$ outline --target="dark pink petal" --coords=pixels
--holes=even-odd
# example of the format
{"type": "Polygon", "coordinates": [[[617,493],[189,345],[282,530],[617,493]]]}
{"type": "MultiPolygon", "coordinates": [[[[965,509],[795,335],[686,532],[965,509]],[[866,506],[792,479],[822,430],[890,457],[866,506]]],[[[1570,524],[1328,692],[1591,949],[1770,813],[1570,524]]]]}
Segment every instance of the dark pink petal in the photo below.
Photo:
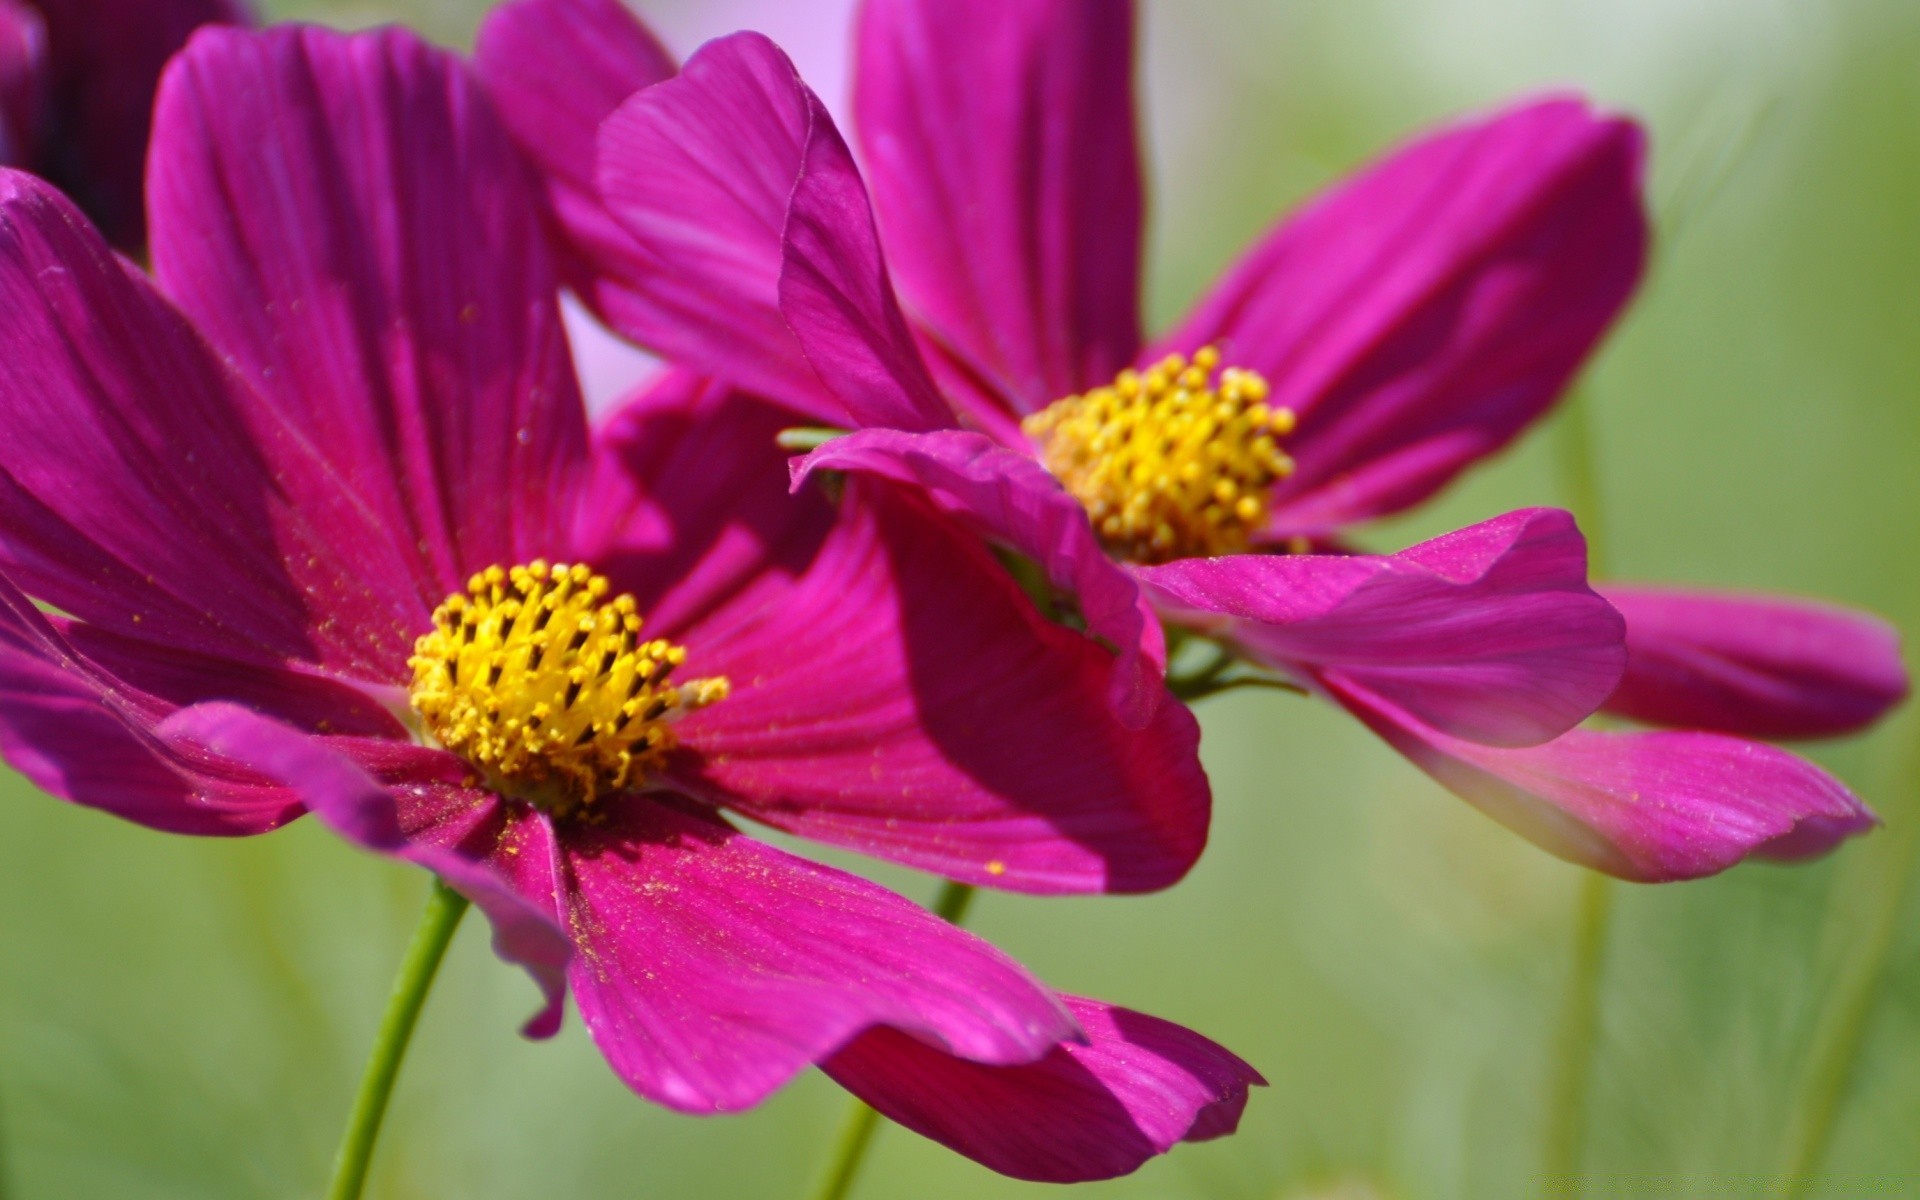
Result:
{"type": "Polygon", "coordinates": [[[1714,734],[1669,732],[1621,733],[1574,730],[1545,745],[1522,749],[1497,749],[1445,736],[1392,704],[1346,687],[1334,693],[1345,706],[1436,780],[1498,821],[1560,857],[1629,880],[1661,883],[1715,874],[1752,855],[1788,859],[1814,856],[1877,824],[1877,818],[1837,780],[1807,761],[1769,745],[1714,734]]]}
{"type": "Polygon", "coordinates": [[[627,236],[602,205],[595,177],[598,125],[634,92],[673,76],[678,68],[673,58],[620,0],[513,0],[491,10],[477,33],[473,63],[511,134],[539,170],[545,186],[569,283],[592,305],[600,303],[598,263],[632,253],[627,236]]]}
{"type": "Polygon", "coordinates": [[[1624,668],[1623,621],[1586,583],[1585,543],[1569,514],[1539,508],[1512,513],[1387,556],[1244,555],[1188,560],[1135,571],[1169,616],[1227,639],[1274,666],[1335,687],[1356,685],[1404,708],[1450,735],[1492,745],[1527,746],[1558,736],[1586,717],[1611,694],[1624,668]]]}
{"type": "Polygon", "coordinates": [[[236,378],[140,275],[115,258],[64,197],[31,176],[0,170],[0,308],[9,339],[0,374],[0,565],[27,592],[104,629],[208,655],[274,665],[293,659],[373,680],[396,677],[426,616],[384,533],[348,502],[303,444],[236,378]]]}
{"type": "Polygon", "coordinates": [[[1819,603],[1768,596],[1615,585],[1601,590],[1627,620],[1628,667],[1620,686],[1607,703],[1606,710],[1635,720],[1768,739],[1825,737],[1855,731],[1871,725],[1909,693],[1897,632],[1888,623],[1865,613],[1819,603]]]}
{"type": "Polygon", "coordinates": [[[599,821],[573,823],[562,837],[569,870],[568,920],[581,949],[569,973],[584,1020],[615,1072],[642,1096],[686,1112],[723,1112],[749,1109],[798,1073],[873,1026],[892,1026],[970,1060],[1000,1064],[1030,1062],[1078,1031],[1058,999],[990,945],[876,885],[744,837],[714,818],[677,807],[667,798],[624,797],[605,804],[599,821]]]}
{"type": "Polygon", "coordinates": [[[867,430],[833,440],[794,463],[795,487],[815,470],[858,472],[910,485],[944,511],[962,518],[987,537],[1004,543],[1041,566],[1053,586],[1075,600],[1090,632],[1108,642],[1115,653],[1110,697],[1117,713],[1131,726],[1147,722],[1164,693],[1160,681],[1166,657],[1162,630],[1134,580],[1107,556],[1078,501],[1035,461],[974,432],[950,431],[916,435],[888,430],[867,430]]]}
{"type": "Polygon", "coordinates": [[[157,105],[151,186],[154,260],[159,279],[258,391],[312,442],[348,493],[396,535],[423,603],[436,604],[477,569],[553,555],[567,532],[573,475],[585,459],[585,418],[557,305],[555,280],[523,162],[479,89],[456,59],[399,29],[350,35],[286,25],[260,34],[203,31],[168,71],[157,105]]]}
{"type": "Polygon", "coordinates": [[[167,702],[140,692],[76,651],[22,593],[0,577],[0,756],[37,786],[58,797],[164,831],[214,837],[263,833],[301,815],[301,804],[292,793],[211,754],[171,747],[154,734],[155,724],[171,710],[167,702]]]}
{"type": "Polygon", "coordinates": [[[161,731],[172,744],[201,747],[233,759],[299,793],[308,808],[337,833],[358,846],[427,868],[482,909],[494,928],[494,951],[504,960],[523,967],[545,994],[546,1004],[523,1028],[527,1037],[549,1037],[559,1028],[572,943],[554,917],[550,897],[525,898],[493,871],[457,851],[409,838],[402,830],[394,797],[351,759],[323,741],[236,705],[217,702],[182,710],[166,722],[161,731]]]}
{"type": "Polygon", "coordinates": [[[1552,99],[1527,104],[1417,140],[1286,220],[1238,262],[1157,353],[1218,343],[1227,362],[1262,372],[1273,386],[1274,404],[1294,409],[1301,421],[1289,444],[1299,470],[1277,490],[1276,535],[1313,534],[1404,508],[1428,496],[1465,466],[1502,446],[1550,405],[1623,306],[1641,275],[1648,227],[1640,196],[1644,135],[1632,122],[1598,115],[1577,99],[1552,99]]]}
{"type": "Polygon", "coordinates": [[[1112,379],[1137,352],[1143,205],[1133,99],[1133,6],[1129,0],[868,0],[860,17],[855,120],[888,253],[902,297],[920,320],[1022,413],[1112,379]]]}
{"type": "Polygon", "coordinates": [[[831,1077],[889,1118],[1004,1175],[1035,1181],[1066,1183],[1121,1177],[1184,1141],[1204,1141],[1234,1132],[1251,1088],[1266,1083],[1249,1065],[1207,1038],[1170,1022],[1089,999],[1063,998],[1086,1032],[1087,1044],[1064,1043],[1036,1063],[1006,1068],[967,1062],[892,1029],[870,1030],[822,1065],[831,1077]]]}
{"type": "Polygon", "coordinates": [[[32,168],[39,145],[48,80],[44,26],[36,11],[15,0],[0,0],[0,166],[32,168]]]}
{"type": "Polygon", "coordinates": [[[815,375],[780,312],[778,293],[788,204],[822,109],[781,53],[757,34],[740,34],[711,43],[692,58],[680,76],[635,95],[604,121],[600,129],[597,179],[606,208],[629,236],[594,264],[601,277],[591,292],[612,326],[645,347],[760,394],[799,405],[824,420],[847,421],[842,407],[815,375]]]}
{"type": "Polygon", "coordinates": [[[743,33],[714,41],[695,54],[679,77],[635,95],[602,125],[599,184],[611,212],[627,230],[641,255],[605,266],[633,291],[630,299],[606,299],[607,315],[622,332],[670,357],[840,423],[871,423],[917,429],[939,427],[950,419],[920,361],[891,294],[862,180],[824,107],[778,48],[759,34],[743,33]]]}
{"type": "Polygon", "coordinates": [[[245,25],[252,20],[245,0],[33,0],[46,22],[51,73],[47,112],[49,121],[34,170],[63,188],[118,247],[132,251],[144,242],[143,175],[156,85],[169,58],[185,44],[194,29],[209,23],[245,25]]]}
{"type": "Polygon", "coordinates": [[[575,553],[609,575],[619,589],[635,595],[648,627],[674,631],[701,620],[726,603],[739,603],[742,590],[786,587],[811,561],[834,518],[832,508],[815,489],[794,497],[787,489],[787,455],[774,440],[781,430],[806,422],[798,414],[683,370],[670,370],[612,415],[594,432],[592,480],[582,491],[573,544],[575,553]]]}
{"type": "Polygon", "coordinates": [[[1197,758],[1198,728],[1186,708],[1168,701],[1138,730],[1122,724],[1107,705],[1110,656],[1091,640],[1044,619],[977,538],[890,489],[851,480],[839,524],[805,577],[742,621],[717,620],[687,631],[687,675],[726,675],[734,685],[730,697],[679,721],[680,738],[695,758],[678,776],[691,791],[777,827],[974,883],[1032,892],[1145,891],[1170,886],[1189,869],[1205,844],[1211,798],[1197,758]]]}

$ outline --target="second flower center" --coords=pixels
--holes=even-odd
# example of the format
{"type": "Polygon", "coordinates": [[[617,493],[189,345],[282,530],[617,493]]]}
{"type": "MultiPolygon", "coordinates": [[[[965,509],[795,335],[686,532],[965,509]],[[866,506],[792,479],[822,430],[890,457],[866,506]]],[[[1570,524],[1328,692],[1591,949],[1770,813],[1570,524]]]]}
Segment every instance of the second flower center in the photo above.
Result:
{"type": "Polygon", "coordinates": [[[1024,419],[1023,430],[1038,443],[1043,464],[1083,504],[1108,550],[1127,560],[1148,563],[1245,551],[1268,518],[1270,488],[1294,469],[1278,441],[1295,427],[1292,411],[1270,407],[1267,381],[1253,371],[1221,367],[1218,351],[1207,346],[1188,359],[1175,353],[1144,371],[1124,370],[1113,384],[1063,399],[1024,419]]]}
{"type": "Polygon", "coordinates": [[[630,594],[609,598],[610,582],[583,565],[553,565],[538,561],[508,569],[496,566],[472,577],[466,592],[453,594],[434,612],[434,629],[416,642],[410,700],[434,738],[483,772],[489,785],[561,815],[605,793],[640,784],[676,744],[670,718],[725,698],[729,684],[724,677],[669,683],[687,652],[663,639],[642,640],[636,603],[630,594]]]}

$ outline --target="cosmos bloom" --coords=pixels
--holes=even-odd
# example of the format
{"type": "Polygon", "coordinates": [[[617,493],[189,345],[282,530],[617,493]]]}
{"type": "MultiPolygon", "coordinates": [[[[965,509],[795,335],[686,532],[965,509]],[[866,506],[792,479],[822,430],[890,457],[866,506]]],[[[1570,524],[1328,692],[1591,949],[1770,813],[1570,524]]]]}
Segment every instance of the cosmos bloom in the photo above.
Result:
{"type": "Polygon", "coordinates": [[[774,436],[794,415],[678,372],[589,432],[559,320],[556,282],[522,162],[462,64],[400,31],[355,36],[287,29],[201,32],[169,69],[159,96],[150,187],[154,280],[120,261],[64,197],[26,173],[0,171],[0,409],[0,751],[48,792],[160,829],[203,835],[259,834],[310,811],[359,844],[433,869],[489,913],[501,955],[528,967],[549,997],[529,1033],[552,1032],[566,984],[611,1066],[640,1095],[686,1112],[746,1109],[813,1062],[912,1127],[1007,1172],[1063,1180],[1121,1173],[1180,1141],[1230,1132],[1257,1074],[1217,1045],[1164,1021],[1051,991],[994,948],[887,890],[741,834],[721,810],[957,879],[1032,892],[1136,891],[1171,884],[1202,849],[1209,801],[1191,715],[1168,703],[1144,730],[1123,729],[1105,704],[1108,653],[1040,617],[986,549],[909,497],[867,484],[790,494],[774,436]]]}
{"type": "MultiPolygon", "coordinates": [[[[1621,617],[1585,587],[1584,546],[1565,513],[1517,512],[1388,557],[1340,554],[1351,525],[1407,509],[1510,440],[1548,408],[1631,294],[1646,252],[1639,129],[1565,97],[1528,103],[1424,137],[1305,207],[1261,239],[1170,333],[1148,346],[1138,328],[1142,191],[1134,125],[1131,6],[1102,0],[866,0],[858,26],[854,114],[866,179],[823,105],[767,40],[744,34],[709,43],[682,72],[619,5],[600,0],[517,0],[492,14],[477,46],[479,66],[526,150],[541,163],[572,285],[612,324],[642,344],[718,372],[856,432],[829,442],[796,466],[894,480],[1038,564],[1090,631],[1119,647],[1115,708],[1138,720],[1165,661],[1159,620],[1202,632],[1342,705],[1462,796],[1556,853],[1634,879],[1674,879],[1718,871],[1750,853],[1821,850],[1873,820],[1855,798],[1819,769],[1773,748],[1714,735],[1568,733],[1607,698],[1643,695],[1649,627],[1621,654],[1621,617]]],[[[1883,711],[1904,685],[1886,637],[1838,638],[1862,653],[1798,681],[1814,704],[1837,675],[1863,720],[1883,711]]],[[[1668,679],[1700,655],[1667,654],[1668,679]]]]}
{"type": "Polygon", "coordinates": [[[246,25],[252,20],[245,0],[0,0],[0,165],[27,169],[55,183],[73,199],[118,249],[134,252],[144,244],[144,210],[141,190],[154,91],[164,65],[198,27],[210,23],[246,25]]]}

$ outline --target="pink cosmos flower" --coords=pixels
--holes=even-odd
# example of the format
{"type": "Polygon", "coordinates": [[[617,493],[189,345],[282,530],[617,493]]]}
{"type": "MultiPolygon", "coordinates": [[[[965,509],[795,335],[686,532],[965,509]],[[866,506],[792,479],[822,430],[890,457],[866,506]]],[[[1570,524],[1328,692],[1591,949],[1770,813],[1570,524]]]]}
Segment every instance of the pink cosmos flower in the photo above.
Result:
{"type": "Polygon", "coordinates": [[[1677,879],[1719,871],[1751,853],[1813,853],[1871,825],[1872,815],[1831,776],[1781,750],[1708,732],[1613,734],[1568,731],[1604,701],[1623,714],[1745,734],[1830,732],[1872,721],[1905,691],[1892,634],[1870,618],[1782,602],[1622,589],[1607,592],[1634,625],[1622,656],[1620,616],[1585,587],[1584,544],[1563,512],[1517,512],[1388,557],[1333,554],[1352,525],[1408,508],[1507,443],[1548,408],[1632,293],[1645,257],[1640,130],[1567,97],[1531,102],[1424,137],[1305,207],[1261,239],[1169,334],[1146,346],[1137,315],[1143,206],[1132,96],[1133,11],[1118,0],[865,0],[857,29],[854,119],[873,196],[824,106],[769,41],[747,33],[709,43],[679,73],[660,46],[612,0],[515,0],[482,27],[477,62],[521,143],[542,166],[572,285],[612,324],[640,343],[859,432],[829,442],[796,465],[797,480],[821,468],[899,482],[1039,565],[1093,633],[1120,648],[1115,708],[1130,721],[1151,710],[1164,657],[1159,618],[1206,634],[1343,705],[1449,787],[1557,854],[1633,879],[1677,879]]]}
{"type": "Polygon", "coordinates": [[[145,242],[141,187],[155,87],[166,62],[196,28],[209,23],[248,25],[252,18],[245,0],[0,0],[0,165],[27,169],[61,186],[117,247],[133,251],[145,242]]]}
{"type": "Polygon", "coordinates": [[[153,280],[119,259],[65,198],[28,174],[0,170],[0,411],[0,753],[48,792],[166,831],[211,835],[259,834],[310,811],[358,844],[431,868],[489,913],[501,956],[527,966],[549,997],[530,1034],[555,1030],[565,984],[618,1075],[646,1098],[691,1113],[749,1108],[812,1062],[901,1122],[1012,1175],[1070,1180],[1122,1173],[1178,1142],[1231,1132],[1256,1073],[1215,1044],[1165,1021],[1051,991],[991,946],[882,888],[743,835],[721,811],[959,879],[1031,892],[1135,891],[1171,884],[1202,849],[1209,801],[1192,718],[1170,703],[1141,731],[1121,727],[1105,701],[1108,653],[1042,619],[985,548],[911,497],[865,483],[789,494],[774,435],[794,414],[677,372],[589,432],[559,319],[556,280],[522,161],[463,65],[399,30],[354,36],[291,28],[201,32],[170,67],[159,92],[150,178],[153,280]]]}

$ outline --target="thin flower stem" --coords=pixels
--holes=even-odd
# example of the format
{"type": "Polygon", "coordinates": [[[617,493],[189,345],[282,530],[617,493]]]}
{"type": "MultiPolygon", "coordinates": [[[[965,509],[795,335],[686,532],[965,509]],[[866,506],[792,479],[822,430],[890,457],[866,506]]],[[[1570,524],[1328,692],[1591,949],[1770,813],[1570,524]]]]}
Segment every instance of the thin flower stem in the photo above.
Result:
{"type": "MultiPolygon", "coordinates": [[[[812,1200],[843,1200],[850,1195],[880,1122],[880,1113],[856,1099],[849,1109],[836,1138],[828,1167],[812,1200]]],[[[961,925],[977,890],[971,885],[947,880],[934,900],[931,911],[954,925],[961,925]]]]}
{"type": "MultiPolygon", "coordinates": [[[[1569,980],[1552,1052],[1542,1165],[1546,1194],[1571,1200],[1582,1193],[1580,1173],[1588,1116],[1588,1100],[1600,1025],[1601,994],[1612,909],[1613,880],[1590,871],[1580,881],[1569,980]]],[[[1603,575],[1605,529],[1597,450],[1589,396],[1577,389],[1564,402],[1554,426],[1561,470],[1568,501],[1587,537],[1589,577],[1603,575]]]]}
{"type": "Polygon", "coordinates": [[[1304,687],[1286,680],[1260,675],[1248,675],[1222,679],[1215,678],[1192,682],[1168,679],[1169,690],[1183,702],[1189,703],[1215,695],[1241,689],[1275,690],[1300,695],[1309,694],[1304,687]]]}
{"type": "Polygon", "coordinates": [[[359,1200],[394,1083],[425,1000],[446,951],[470,901],[436,878],[419,922],[395,980],[388,1007],[382,1018],[337,1155],[327,1200],[359,1200]]]}
{"type": "Polygon", "coordinates": [[[816,449],[830,441],[846,435],[848,431],[840,428],[801,426],[781,430],[776,435],[775,440],[778,447],[789,452],[805,452],[816,449]]]}
{"type": "MultiPolygon", "coordinates": [[[[1786,1156],[1773,1194],[1781,1200],[1795,1200],[1806,1193],[1823,1161],[1840,1112],[1847,1098],[1879,999],[1887,965],[1920,861],[1920,840],[1910,816],[1887,834],[1892,843],[1886,867],[1871,879],[1864,949],[1854,957],[1835,988],[1840,998],[1816,1027],[1799,1105],[1788,1130],[1786,1156]]],[[[1920,791],[1920,725],[1915,725],[1909,750],[1908,787],[1920,791]]]]}

